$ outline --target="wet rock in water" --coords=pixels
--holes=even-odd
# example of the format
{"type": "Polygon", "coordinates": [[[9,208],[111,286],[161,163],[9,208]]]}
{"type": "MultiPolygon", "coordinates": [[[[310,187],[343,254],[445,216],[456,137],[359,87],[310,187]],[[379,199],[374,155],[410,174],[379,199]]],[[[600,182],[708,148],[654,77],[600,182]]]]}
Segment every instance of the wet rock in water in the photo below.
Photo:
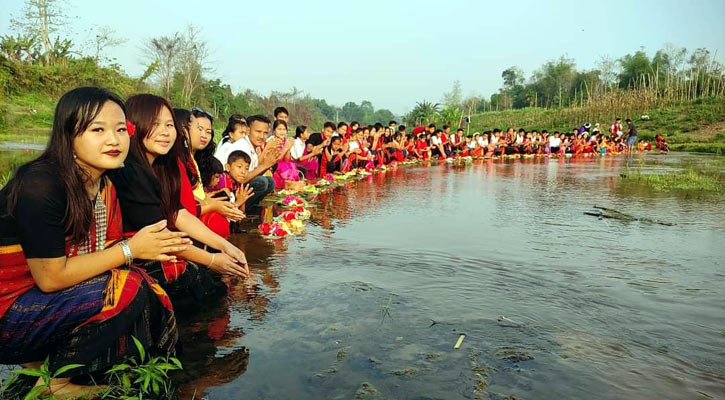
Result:
{"type": "Polygon", "coordinates": [[[355,399],[366,399],[378,396],[378,392],[376,388],[371,384],[367,382],[363,382],[357,390],[355,395],[355,399]]]}
{"type": "Polygon", "coordinates": [[[506,360],[514,362],[518,362],[532,360],[534,357],[524,352],[511,348],[501,348],[496,354],[497,359],[502,360],[506,360]]]}
{"type": "Polygon", "coordinates": [[[333,365],[327,369],[319,372],[314,375],[317,377],[318,377],[322,378],[327,376],[333,374],[337,373],[338,371],[337,367],[333,365]]]}
{"type": "Polygon", "coordinates": [[[438,360],[441,356],[441,354],[439,353],[428,353],[425,358],[429,361],[433,361],[438,360]]]}
{"type": "Polygon", "coordinates": [[[347,353],[346,350],[350,348],[348,347],[342,347],[338,352],[336,356],[337,361],[342,361],[345,357],[347,353]]]}
{"type": "Polygon", "coordinates": [[[341,324],[334,324],[329,327],[322,333],[327,334],[332,334],[337,332],[343,329],[345,327],[341,324]]]}
{"type": "Polygon", "coordinates": [[[370,357],[368,360],[370,363],[376,365],[381,364],[381,362],[377,359],[373,357],[370,357]]]}
{"type": "Polygon", "coordinates": [[[407,369],[403,369],[395,370],[391,371],[391,374],[397,376],[411,376],[416,375],[419,371],[418,369],[414,368],[405,368],[407,369]]]}

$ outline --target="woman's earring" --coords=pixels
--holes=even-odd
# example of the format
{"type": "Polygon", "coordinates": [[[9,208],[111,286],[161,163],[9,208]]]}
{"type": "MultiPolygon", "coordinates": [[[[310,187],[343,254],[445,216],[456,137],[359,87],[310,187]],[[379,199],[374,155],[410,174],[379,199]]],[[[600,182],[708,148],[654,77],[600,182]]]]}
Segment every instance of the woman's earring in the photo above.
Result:
{"type": "Polygon", "coordinates": [[[76,159],[77,159],[77,156],[74,152],[73,154],[73,158],[76,159]]]}

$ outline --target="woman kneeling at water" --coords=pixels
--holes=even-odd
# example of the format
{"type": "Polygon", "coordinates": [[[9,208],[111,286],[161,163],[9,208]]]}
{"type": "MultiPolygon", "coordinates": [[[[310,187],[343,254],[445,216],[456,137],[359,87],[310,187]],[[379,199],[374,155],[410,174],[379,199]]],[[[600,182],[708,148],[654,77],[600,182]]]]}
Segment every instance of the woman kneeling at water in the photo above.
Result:
{"type": "Polygon", "coordinates": [[[123,101],[103,89],[88,87],[72,90],[63,96],[56,107],[51,136],[46,151],[38,158],[22,166],[0,194],[0,363],[36,367],[48,357],[51,373],[68,364],[79,364],[83,366],[65,372],[50,382],[50,388],[58,398],[93,392],[93,388],[70,384],[70,377],[88,373],[100,373],[129,356],[137,356],[132,337],[138,339],[150,354],[165,355],[173,352],[177,339],[175,317],[167,294],[142,270],[132,266],[133,257],[160,260],[173,260],[175,252],[183,250],[188,242],[183,233],[167,231],[165,221],[144,227],[133,239],[122,241],[122,221],[114,187],[105,176],[105,170],[120,168],[128,152],[129,142],[123,101]]]}
{"type": "Polygon", "coordinates": [[[174,261],[143,263],[145,267],[153,277],[157,278],[168,292],[177,308],[189,305],[198,308],[198,301],[226,294],[226,288],[219,276],[210,274],[209,269],[218,273],[245,278],[249,276],[244,253],[225,239],[214,233],[184,207],[181,200],[181,172],[178,164],[184,150],[183,137],[169,103],[163,98],[149,94],[140,94],[131,97],[126,101],[128,120],[134,124],[135,134],[131,141],[130,152],[124,167],[111,173],[110,177],[118,188],[123,217],[124,233],[132,237],[138,229],[152,221],[165,218],[171,228],[188,232],[190,237],[200,243],[200,247],[190,246],[176,255],[180,258],[174,261]],[[204,245],[222,252],[214,253],[201,249],[204,245]]]}

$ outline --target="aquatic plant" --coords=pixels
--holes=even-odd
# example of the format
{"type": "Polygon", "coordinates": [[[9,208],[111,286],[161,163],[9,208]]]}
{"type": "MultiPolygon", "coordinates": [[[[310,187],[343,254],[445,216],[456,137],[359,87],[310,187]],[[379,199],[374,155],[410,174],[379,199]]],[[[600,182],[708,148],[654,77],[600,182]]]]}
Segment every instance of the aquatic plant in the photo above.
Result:
{"type": "Polygon", "coordinates": [[[386,304],[384,304],[381,308],[381,324],[384,323],[386,317],[392,319],[392,316],[390,312],[391,307],[393,299],[393,295],[391,294],[386,304]]]}
{"type": "Polygon", "coordinates": [[[700,170],[692,168],[688,169],[658,174],[643,174],[639,169],[633,170],[627,169],[620,178],[620,182],[631,184],[638,184],[646,186],[657,192],[679,192],[702,193],[718,195],[725,195],[725,180],[722,175],[716,174],[706,173],[700,170]]]}

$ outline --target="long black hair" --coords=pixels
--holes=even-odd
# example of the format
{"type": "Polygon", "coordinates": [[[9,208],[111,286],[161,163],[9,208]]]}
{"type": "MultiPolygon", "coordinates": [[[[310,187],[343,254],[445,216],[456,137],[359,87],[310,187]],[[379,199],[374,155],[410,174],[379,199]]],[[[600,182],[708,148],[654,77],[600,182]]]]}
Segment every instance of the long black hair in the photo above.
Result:
{"type": "Polygon", "coordinates": [[[3,191],[7,196],[7,215],[13,215],[25,174],[34,166],[47,166],[58,173],[58,177],[66,190],[67,202],[64,219],[65,223],[64,229],[73,243],[80,243],[86,239],[93,219],[93,205],[84,185],[90,176],[74,161],[73,139],[82,134],[97,116],[106,102],[111,101],[117,104],[125,113],[126,109],[123,102],[119,97],[107,90],[95,87],[79,87],[64,94],[56,105],[50,138],[45,151],[37,158],[19,167],[3,191]]]}
{"type": "Polygon", "coordinates": [[[131,139],[130,152],[139,162],[144,164],[153,171],[160,183],[161,189],[162,210],[170,226],[174,226],[174,222],[181,205],[180,195],[181,179],[178,160],[183,158],[183,153],[187,151],[184,147],[182,139],[184,135],[169,103],[165,98],[151,94],[138,94],[129,98],[126,103],[127,117],[136,127],[135,135],[131,139]],[[177,137],[167,154],[156,157],[152,165],[149,164],[145,154],[147,150],[143,143],[143,139],[153,131],[156,119],[163,107],[167,107],[171,114],[175,128],[177,137]]]}
{"type": "Polygon", "coordinates": [[[299,138],[308,128],[304,125],[300,125],[296,127],[295,138],[299,138]]]}
{"type": "Polygon", "coordinates": [[[203,149],[195,152],[194,157],[201,173],[205,174],[214,169],[212,165],[215,159],[214,155],[216,147],[214,140],[213,119],[212,115],[198,108],[191,109],[191,114],[196,118],[205,118],[209,119],[212,129],[208,145],[203,149]]]}
{"type": "Polygon", "coordinates": [[[242,125],[246,124],[245,118],[240,114],[233,114],[228,118],[228,123],[225,129],[221,135],[220,145],[230,140],[230,133],[234,131],[237,125],[242,125]]]}
{"type": "Polygon", "coordinates": [[[196,185],[200,180],[195,167],[191,161],[192,157],[189,142],[190,144],[190,138],[188,137],[191,126],[191,118],[192,114],[189,110],[178,108],[174,108],[173,113],[179,125],[180,125],[178,131],[184,133],[176,140],[182,140],[186,151],[182,152],[181,160],[186,167],[186,173],[192,187],[196,185]]]}

